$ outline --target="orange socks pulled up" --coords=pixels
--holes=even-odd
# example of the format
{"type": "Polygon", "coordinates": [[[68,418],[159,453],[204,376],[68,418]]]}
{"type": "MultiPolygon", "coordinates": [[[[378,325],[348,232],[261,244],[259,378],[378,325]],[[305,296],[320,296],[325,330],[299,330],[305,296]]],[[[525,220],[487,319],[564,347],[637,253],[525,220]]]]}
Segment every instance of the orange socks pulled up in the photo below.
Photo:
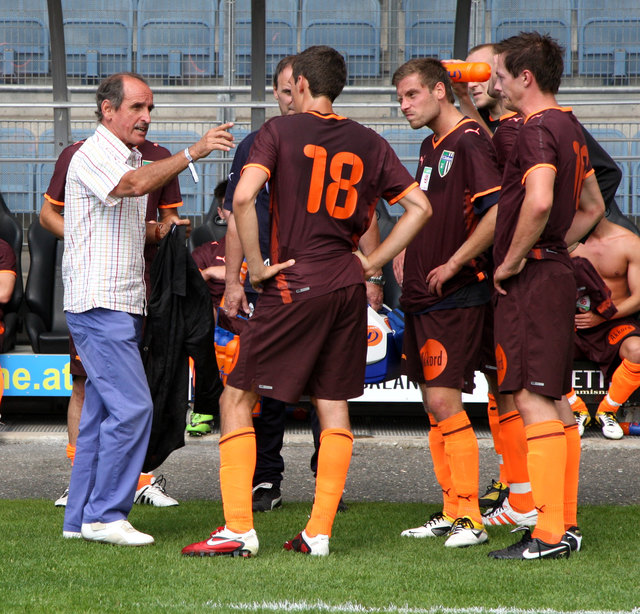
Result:
{"type": "Polygon", "coordinates": [[[449,466],[449,462],[445,453],[445,448],[444,441],[441,430],[432,415],[429,413],[430,428],[428,436],[429,446],[436,478],[441,488],[443,495],[443,512],[449,519],[454,520],[458,517],[458,498],[453,483],[449,466]]]}
{"type": "Polygon", "coordinates": [[[598,407],[598,412],[611,412],[615,413],[620,406],[629,398],[634,391],[640,387],[640,364],[632,363],[624,358],[613,374],[611,384],[607,394],[598,407]]]}
{"type": "Polygon", "coordinates": [[[479,454],[477,439],[467,415],[464,410],[438,423],[444,440],[444,446],[451,474],[452,481],[457,494],[458,502],[457,517],[468,516],[476,523],[482,526],[482,519],[478,504],[479,454]]]}
{"type": "Polygon", "coordinates": [[[220,459],[220,483],[225,521],[227,529],[239,533],[245,533],[253,528],[252,497],[252,483],[256,460],[256,441],[254,427],[245,427],[231,432],[221,437],[219,441],[220,459]]]}
{"type": "Polygon", "coordinates": [[[353,435],[349,430],[338,428],[324,429],[320,436],[320,445],[318,455],[318,464],[316,481],[315,498],[310,518],[305,529],[310,538],[320,534],[331,536],[331,532],[340,499],[343,493],[353,448],[353,435]]]}
{"type": "Polygon", "coordinates": [[[500,430],[503,443],[503,455],[507,472],[507,481],[510,489],[508,498],[510,506],[516,511],[522,513],[529,512],[535,508],[529,477],[527,462],[527,443],[523,421],[518,411],[512,411],[500,417],[500,430]]]}
{"type": "Polygon", "coordinates": [[[566,394],[567,399],[570,405],[573,412],[584,413],[588,413],[588,409],[586,405],[582,399],[577,394],[572,387],[571,391],[566,394]]]}
{"type": "Polygon", "coordinates": [[[508,479],[507,472],[504,461],[503,451],[503,445],[501,437],[500,424],[500,419],[497,402],[494,395],[488,392],[488,397],[487,412],[489,425],[494,445],[494,449],[499,461],[499,481],[504,484],[506,484],[508,479]]]}
{"type": "Polygon", "coordinates": [[[538,510],[538,520],[532,536],[548,543],[558,543],[563,537],[565,528],[564,513],[565,481],[565,474],[567,462],[567,442],[563,423],[559,420],[549,420],[525,426],[528,449],[528,469],[535,505],[538,510]]]}

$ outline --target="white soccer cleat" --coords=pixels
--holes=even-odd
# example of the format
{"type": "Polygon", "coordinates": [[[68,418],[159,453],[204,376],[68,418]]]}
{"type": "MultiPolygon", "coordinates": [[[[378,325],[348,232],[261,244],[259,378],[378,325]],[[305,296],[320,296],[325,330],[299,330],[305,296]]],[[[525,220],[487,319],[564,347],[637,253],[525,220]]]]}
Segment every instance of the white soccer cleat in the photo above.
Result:
{"type": "Polygon", "coordinates": [[[409,529],[402,531],[401,536],[405,536],[418,538],[435,537],[440,537],[448,534],[454,522],[441,512],[437,513],[433,514],[427,522],[419,527],[409,529]]]}
{"type": "Polygon", "coordinates": [[[166,494],[165,490],[166,480],[162,475],[157,477],[153,477],[150,484],[143,487],[136,491],[134,499],[134,504],[151,505],[158,507],[170,507],[179,505],[178,501],[166,494]]]}
{"type": "Polygon", "coordinates": [[[488,538],[487,532],[482,528],[478,528],[474,522],[468,517],[463,517],[455,520],[449,533],[449,536],[445,542],[445,547],[452,547],[456,548],[467,547],[481,544],[487,542],[488,538]]]}
{"type": "Polygon", "coordinates": [[[503,502],[502,505],[483,515],[483,525],[488,526],[515,525],[516,526],[535,526],[537,521],[537,510],[535,509],[525,513],[521,513],[514,510],[511,506],[507,497],[503,502]]]}

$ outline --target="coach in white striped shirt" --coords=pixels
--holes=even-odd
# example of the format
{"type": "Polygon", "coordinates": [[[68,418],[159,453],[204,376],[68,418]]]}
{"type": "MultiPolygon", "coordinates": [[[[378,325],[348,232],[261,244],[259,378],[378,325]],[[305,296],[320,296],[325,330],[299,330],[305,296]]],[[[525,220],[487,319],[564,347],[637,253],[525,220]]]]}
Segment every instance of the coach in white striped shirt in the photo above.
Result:
{"type": "Polygon", "coordinates": [[[233,124],[224,124],[208,131],[201,140],[171,157],[143,166],[141,156],[136,147],[144,142],[151,119],[154,95],[141,76],[131,73],[120,73],[103,80],[96,93],[98,124],[96,131],[73,156],[67,174],[65,204],[65,250],[63,259],[64,307],[69,328],[88,376],[63,528],[63,537],[136,546],[154,543],[153,537],[135,530],[127,521],[148,444],[153,407],[139,350],[143,317],[145,312],[144,260],[146,195],[172,179],[193,161],[206,156],[215,149],[229,152],[233,138],[227,131],[233,124]]]}

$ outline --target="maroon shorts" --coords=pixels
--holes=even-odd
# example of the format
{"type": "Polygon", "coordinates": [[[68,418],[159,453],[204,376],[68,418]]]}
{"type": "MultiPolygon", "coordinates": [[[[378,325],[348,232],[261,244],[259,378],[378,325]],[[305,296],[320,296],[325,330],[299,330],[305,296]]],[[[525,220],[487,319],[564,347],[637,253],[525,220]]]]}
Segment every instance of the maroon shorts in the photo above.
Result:
{"type": "Polygon", "coordinates": [[[337,290],[329,294],[284,305],[265,305],[259,302],[255,312],[240,335],[238,358],[226,382],[236,388],[247,390],[289,403],[296,403],[303,394],[330,400],[346,400],[360,396],[363,392],[367,349],[367,318],[365,286],[357,284],[337,290]]]}
{"type": "Polygon", "coordinates": [[[637,319],[630,317],[606,321],[597,326],[587,329],[576,330],[575,343],[577,353],[581,356],[598,364],[608,382],[611,378],[614,371],[621,362],[619,355],[621,344],[627,338],[640,335],[640,324],[637,319]]]}
{"type": "Polygon", "coordinates": [[[80,358],[78,354],[73,340],[70,334],[69,336],[69,342],[70,364],[70,374],[73,376],[78,376],[87,377],[87,375],[80,358]]]}
{"type": "Polygon", "coordinates": [[[487,305],[481,305],[459,309],[436,310],[423,314],[405,314],[405,328],[403,342],[406,374],[411,381],[423,383],[428,387],[444,387],[458,389],[468,393],[474,390],[474,371],[478,368],[484,316],[487,305]]]}
{"type": "Polygon", "coordinates": [[[521,273],[503,284],[507,295],[494,295],[494,312],[496,356],[498,371],[498,383],[500,392],[512,392],[524,389],[555,399],[560,399],[571,387],[576,287],[573,271],[561,262],[549,260],[537,261],[529,260],[521,273]]]}
{"type": "Polygon", "coordinates": [[[480,354],[480,363],[479,370],[486,375],[496,378],[497,374],[495,351],[494,332],[494,317],[493,304],[488,304],[485,310],[485,314],[482,331],[482,336],[480,354]]]}

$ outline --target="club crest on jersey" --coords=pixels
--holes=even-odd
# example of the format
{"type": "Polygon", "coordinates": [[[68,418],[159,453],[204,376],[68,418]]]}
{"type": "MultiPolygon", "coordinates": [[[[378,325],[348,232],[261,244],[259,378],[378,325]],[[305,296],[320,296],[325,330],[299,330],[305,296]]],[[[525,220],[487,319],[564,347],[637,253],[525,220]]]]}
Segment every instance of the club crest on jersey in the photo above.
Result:
{"type": "Polygon", "coordinates": [[[440,158],[438,166],[438,172],[440,177],[444,177],[449,171],[452,165],[454,157],[454,152],[448,150],[444,150],[440,158]]]}

